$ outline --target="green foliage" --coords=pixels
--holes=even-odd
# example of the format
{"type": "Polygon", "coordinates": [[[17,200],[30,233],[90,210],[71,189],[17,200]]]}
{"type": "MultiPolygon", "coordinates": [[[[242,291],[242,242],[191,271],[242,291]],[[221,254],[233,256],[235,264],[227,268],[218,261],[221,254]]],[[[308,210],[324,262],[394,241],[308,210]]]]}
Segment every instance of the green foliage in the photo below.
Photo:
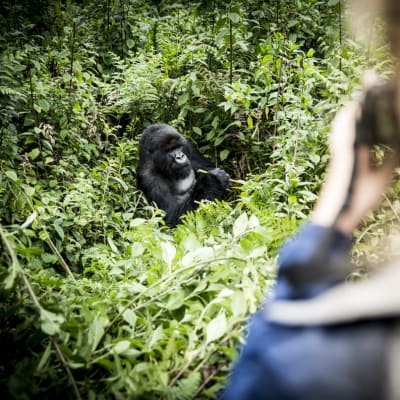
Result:
{"type": "MultiPolygon", "coordinates": [[[[177,399],[216,399],[242,337],[248,315],[256,310],[275,278],[275,258],[280,244],[308,215],[316,197],[327,161],[325,138],[332,114],[356,85],[360,70],[373,61],[385,75],[389,69],[384,46],[372,49],[377,59],[371,60],[338,30],[342,1],[224,1],[202,2],[150,1],[3,1],[0,5],[0,284],[0,398],[177,399]],[[233,180],[230,202],[204,203],[173,231],[164,225],[161,211],[146,203],[135,184],[138,136],[144,126],[156,122],[170,123],[196,142],[211,159],[229,172],[233,180]]],[[[377,220],[390,218],[386,208],[377,220]]]]}
{"type": "MultiPolygon", "coordinates": [[[[274,276],[267,252],[272,236],[266,228],[261,227],[256,217],[238,213],[226,207],[224,225],[211,226],[206,223],[219,209],[214,205],[204,205],[205,216],[200,215],[191,223],[180,226],[174,233],[159,229],[156,220],[131,219],[118,239],[111,233],[102,241],[89,235],[86,220],[96,224],[96,210],[92,207],[92,214],[86,203],[91,197],[91,188],[85,183],[80,210],[75,203],[76,217],[69,233],[61,224],[55,231],[63,240],[55,239],[58,251],[21,245],[25,242],[42,240],[51,244],[49,233],[42,226],[54,226],[60,215],[32,215],[15,232],[5,231],[2,237],[8,251],[3,261],[21,259],[2,271],[8,291],[14,282],[21,281],[29,290],[20,292],[20,300],[24,306],[15,311],[13,319],[23,321],[30,317],[27,308],[40,315],[40,319],[33,319],[22,337],[30,336],[37,329],[50,336],[44,343],[47,351],[40,358],[40,367],[34,374],[44,381],[51,380],[48,369],[57,358],[58,347],[78,380],[82,370],[88,379],[79,382],[79,389],[83,394],[93,389],[97,392],[108,391],[118,398],[134,397],[153,398],[155,393],[163,393],[168,398],[199,398],[200,377],[206,378],[209,370],[226,371],[226,364],[215,354],[223,354],[231,360],[233,347],[241,331],[242,323],[248,313],[255,311],[265,289],[265,282],[274,276]],[[65,257],[71,242],[76,243],[75,252],[82,254],[80,274],[72,274],[66,266],[65,272],[52,269],[60,262],[58,253],[65,246],[65,257]],[[86,242],[91,239],[97,242],[85,248],[86,242]],[[86,217],[85,224],[81,222],[82,215],[86,217]]],[[[220,386],[215,384],[208,388],[209,393],[215,393],[220,386]]],[[[58,384],[68,386],[68,381],[58,377],[58,384]]],[[[97,228],[99,231],[103,221],[100,217],[97,228]]],[[[218,214],[222,220],[223,207],[218,214]]],[[[75,196],[72,191],[69,201],[75,196]]]]}

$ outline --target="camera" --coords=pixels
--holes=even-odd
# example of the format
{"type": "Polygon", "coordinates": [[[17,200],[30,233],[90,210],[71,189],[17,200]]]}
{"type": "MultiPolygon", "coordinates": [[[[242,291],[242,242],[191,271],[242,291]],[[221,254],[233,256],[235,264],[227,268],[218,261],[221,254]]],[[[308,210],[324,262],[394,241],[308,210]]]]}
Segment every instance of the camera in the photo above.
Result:
{"type": "Polygon", "coordinates": [[[400,128],[396,110],[396,92],[394,84],[390,83],[381,83],[372,87],[365,93],[361,103],[361,115],[356,125],[356,147],[364,144],[371,147],[375,145],[386,145],[392,148],[400,148],[400,128]]]}

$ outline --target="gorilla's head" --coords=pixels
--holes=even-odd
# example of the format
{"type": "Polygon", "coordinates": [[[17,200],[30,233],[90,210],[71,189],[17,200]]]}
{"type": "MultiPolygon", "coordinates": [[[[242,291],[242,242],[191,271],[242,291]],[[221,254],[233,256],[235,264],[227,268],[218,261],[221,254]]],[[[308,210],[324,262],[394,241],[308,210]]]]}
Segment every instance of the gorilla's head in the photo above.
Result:
{"type": "Polygon", "coordinates": [[[190,174],[192,169],[190,161],[189,147],[187,145],[187,140],[172,127],[166,124],[155,124],[147,127],[142,134],[139,145],[139,155],[141,160],[145,160],[150,163],[158,173],[164,176],[175,179],[181,179],[186,177],[190,174]]]}

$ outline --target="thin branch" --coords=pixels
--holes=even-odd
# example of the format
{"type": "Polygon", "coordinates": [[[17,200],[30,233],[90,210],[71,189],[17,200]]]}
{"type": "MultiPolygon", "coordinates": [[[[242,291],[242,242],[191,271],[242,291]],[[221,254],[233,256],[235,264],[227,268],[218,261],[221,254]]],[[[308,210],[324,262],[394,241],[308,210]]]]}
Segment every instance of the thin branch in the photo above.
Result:
{"type": "MultiPolygon", "coordinates": [[[[342,7],[341,0],[339,0],[338,22],[339,24],[339,38],[340,50],[340,54],[342,51],[343,34],[342,23],[342,7]]],[[[339,70],[342,71],[342,55],[341,53],[339,60],[339,70]]]]}
{"type": "Polygon", "coordinates": [[[399,221],[400,223],[400,217],[398,213],[393,206],[392,202],[390,200],[385,193],[384,195],[383,193],[384,198],[387,202],[393,213],[397,219],[397,221],[399,221]]]}
{"type": "Polygon", "coordinates": [[[56,338],[52,338],[52,344],[53,344],[60,359],[66,371],[70,381],[73,387],[76,397],[78,400],[82,400],[77,384],[68,365],[62,352],[58,344],[55,339],[56,338]]]}
{"type": "Polygon", "coordinates": [[[229,24],[230,50],[230,83],[232,86],[233,80],[233,30],[232,21],[230,17],[229,20],[229,24]]]}
{"type": "Polygon", "coordinates": [[[53,251],[57,256],[62,266],[70,277],[75,281],[75,277],[73,275],[71,270],[68,265],[65,261],[55,245],[49,236],[47,239],[47,242],[53,251]]]}

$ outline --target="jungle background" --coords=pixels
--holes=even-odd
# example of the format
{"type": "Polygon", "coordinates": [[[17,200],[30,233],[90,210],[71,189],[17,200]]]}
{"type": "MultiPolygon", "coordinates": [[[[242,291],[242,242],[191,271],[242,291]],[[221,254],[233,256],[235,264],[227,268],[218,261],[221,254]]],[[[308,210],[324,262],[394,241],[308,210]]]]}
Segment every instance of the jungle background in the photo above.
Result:
{"type": "MultiPolygon", "coordinates": [[[[247,318],[255,311],[274,282],[277,247],[306,219],[315,201],[329,157],[326,138],[333,115],[359,86],[361,71],[372,66],[384,77],[389,76],[391,64],[384,41],[368,41],[362,48],[344,25],[347,6],[343,0],[197,1],[87,0],[3,0],[0,4],[0,276],[0,398],[5,399],[214,399],[221,392],[244,335],[247,318]],[[147,203],[136,187],[135,174],[140,133],[146,125],[158,122],[169,123],[196,143],[203,153],[231,175],[232,184],[227,201],[202,204],[198,211],[188,214],[175,230],[164,225],[161,211],[147,203]]],[[[398,185],[392,185],[381,208],[369,216],[355,236],[355,278],[364,276],[363,260],[374,264],[388,254],[387,244],[377,251],[381,236],[390,237],[398,220],[398,185]]],[[[362,28],[371,37],[382,28],[378,23],[362,28]]]]}

